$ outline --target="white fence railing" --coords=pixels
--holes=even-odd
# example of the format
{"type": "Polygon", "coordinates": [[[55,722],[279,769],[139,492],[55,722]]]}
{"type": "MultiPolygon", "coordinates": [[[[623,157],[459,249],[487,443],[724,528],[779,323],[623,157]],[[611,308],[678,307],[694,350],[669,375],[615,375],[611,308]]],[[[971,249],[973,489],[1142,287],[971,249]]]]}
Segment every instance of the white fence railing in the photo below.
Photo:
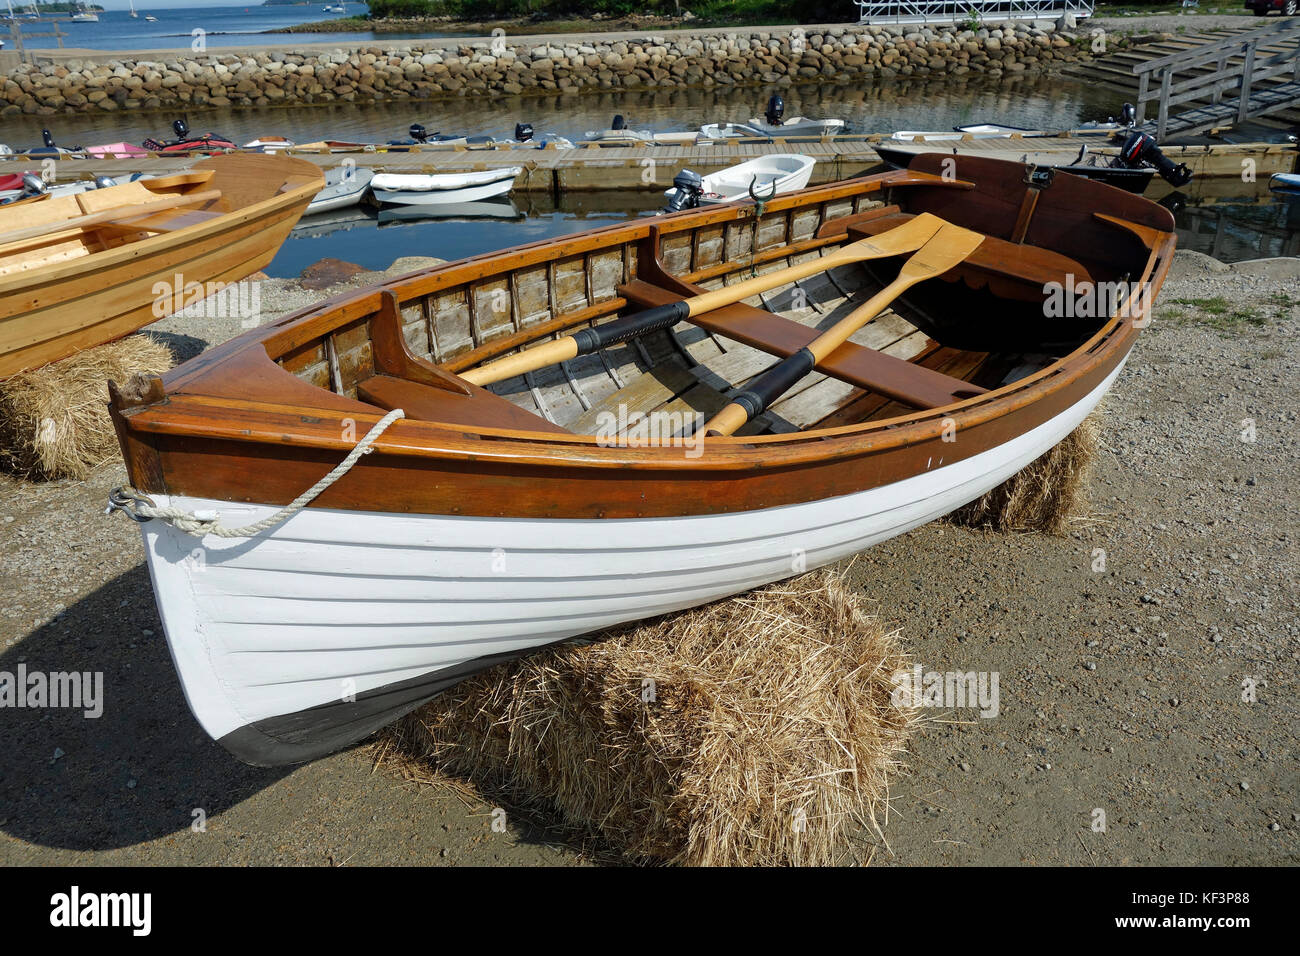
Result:
{"type": "Polygon", "coordinates": [[[1081,19],[1093,16],[1094,0],[854,0],[860,11],[860,22],[871,24],[931,23],[936,24],[967,23],[973,16],[983,23],[994,23],[1012,20],[1054,20],[1067,13],[1081,19]]]}

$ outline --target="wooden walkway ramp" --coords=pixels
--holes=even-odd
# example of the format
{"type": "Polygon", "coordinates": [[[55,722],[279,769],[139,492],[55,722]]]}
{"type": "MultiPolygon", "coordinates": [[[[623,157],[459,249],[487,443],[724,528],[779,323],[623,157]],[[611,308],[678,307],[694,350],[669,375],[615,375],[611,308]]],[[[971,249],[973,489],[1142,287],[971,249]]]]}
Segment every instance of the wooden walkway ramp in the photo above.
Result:
{"type": "Polygon", "coordinates": [[[1116,52],[1087,64],[1073,65],[1067,73],[1110,86],[1136,104],[1139,118],[1157,138],[1189,136],[1232,126],[1256,117],[1287,125],[1300,124],[1300,18],[1282,18],[1260,27],[1246,26],[1194,32],[1116,52]]]}

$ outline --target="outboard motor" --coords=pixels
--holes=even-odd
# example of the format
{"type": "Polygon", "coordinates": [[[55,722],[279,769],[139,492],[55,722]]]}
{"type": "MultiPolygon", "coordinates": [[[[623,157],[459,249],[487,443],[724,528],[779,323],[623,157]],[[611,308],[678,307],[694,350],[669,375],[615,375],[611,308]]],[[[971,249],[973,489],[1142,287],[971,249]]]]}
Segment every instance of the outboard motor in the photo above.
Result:
{"type": "Polygon", "coordinates": [[[780,95],[773,95],[768,101],[764,115],[766,122],[772,126],[781,126],[783,122],[783,117],[785,109],[785,105],[783,99],[780,95]]]}
{"type": "Polygon", "coordinates": [[[530,141],[534,134],[534,129],[532,125],[528,123],[517,123],[514,132],[514,139],[521,143],[530,141]]]}
{"type": "Polygon", "coordinates": [[[24,173],[22,176],[24,195],[40,195],[47,192],[47,187],[45,182],[39,175],[32,173],[24,173]]]}
{"type": "Polygon", "coordinates": [[[1124,103],[1121,111],[1120,122],[1127,127],[1132,127],[1136,121],[1136,110],[1133,104],[1129,103],[1124,103]]]}
{"type": "Polygon", "coordinates": [[[93,181],[96,189],[102,189],[111,187],[117,185],[116,181],[112,178],[106,175],[101,174],[94,177],[93,181]]]}
{"type": "Polygon", "coordinates": [[[50,131],[47,129],[42,129],[42,139],[45,147],[52,149],[58,149],[50,131]]]}
{"type": "Polygon", "coordinates": [[[673,182],[674,191],[665,208],[668,213],[697,207],[704,190],[703,176],[693,171],[684,169],[675,176],[673,182]]]}
{"type": "Polygon", "coordinates": [[[423,125],[417,123],[410,126],[408,132],[411,139],[418,143],[426,143],[428,136],[426,129],[423,125]]]}
{"type": "Polygon", "coordinates": [[[625,117],[621,114],[616,114],[611,122],[611,130],[618,131],[624,130],[626,127],[625,117]]]}
{"type": "Polygon", "coordinates": [[[178,118],[172,124],[172,128],[179,140],[185,140],[189,137],[190,129],[187,122],[182,118],[178,118]]]}
{"type": "Polygon", "coordinates": [[[1134,129],[1129,132],[1120,151],[1116,164],[1131,169],[1137,169],[1147,165],[1153,166],[1163,179],[1175,187],[1181,187],[1191,180],[1193,174],[1185,164],[1175,164],[1162,153],[1154,137],[1144,132],[1134,129]]]}

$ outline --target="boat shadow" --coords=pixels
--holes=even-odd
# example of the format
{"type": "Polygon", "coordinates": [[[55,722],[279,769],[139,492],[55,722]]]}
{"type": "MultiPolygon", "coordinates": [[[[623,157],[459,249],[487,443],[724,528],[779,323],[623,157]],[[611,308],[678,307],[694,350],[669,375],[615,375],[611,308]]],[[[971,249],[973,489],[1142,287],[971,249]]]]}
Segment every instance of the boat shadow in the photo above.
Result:
{"type": "Polygon", "coordinates": [[[294,768],[256,768],[242,764],[209,738],[189,712],[171,661],[155,606],[147,569],[141,564],[101,586],[0,654],[0,672],[17,676],[21,664],[28,674],[77,671],[102,674],[102,715],[88,718],[84,708],[5,708],[0,711],[6,745],[0,752],[0,831],[37,846],[84,851],[125,847],[189,829],[199,808],[208,819],[287,776],[294,768]]]}

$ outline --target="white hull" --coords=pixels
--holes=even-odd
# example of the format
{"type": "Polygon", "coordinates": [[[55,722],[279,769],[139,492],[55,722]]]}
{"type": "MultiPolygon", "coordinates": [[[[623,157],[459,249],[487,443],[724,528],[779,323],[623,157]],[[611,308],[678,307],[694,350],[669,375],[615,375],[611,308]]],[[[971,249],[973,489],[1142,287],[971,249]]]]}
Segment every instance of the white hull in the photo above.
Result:
{"type": "MultiPolygon", "coordinates": [[[[816,161],[812,158],[796,154],[773,154],[742,163],[703,177],[704,194],[700,198],[700,204],[719,204],[747,198],[752,184],[756,194],[766,197],[775,185],[776,196],[797,191],[807,187],[816,161]]],[[[665,191],[666,197],[673,198],[677,191],[674,187],[665,191]]]]}
{"type": "MultiPolygon", "coordinates": [[[[1050,421],[992,450],[950,465],[934,462],[930,470],[891,485],[837,498],[752,512],[677,518],[594,520],[507,519],[366,513],[309,508],[253,540],[196,539],[156,520],[140,525],[165,633],[190,706],[206,732],[252,762],[281,763],[310,758],[335,747],[299,745],[266,736],[328,713],[347,695],[388,694],[393,686],[444,672],[459,676],[489,655],[510,654],[623,622],[698,605],[835,561],[940,517],[991,489],[1055,445],[1083,420],[1110,386],[1118,369],[1088,397],[1050,421]]],[[[272,508],[190,498],[154,496],[157,504],[218,513],[226,526],[242,525],[272,514],[272,508]]],[[[431,694],[401,704],[408,710],[431,694]]]]}
{"type": "Polygon", "coordinates": [[[754,118],[745,124],[707,124],[701,127],[701,134],[707,138],[751,137],[756,136],[816,136],[835,135],[843,132],[845,124],[844,120],[834,119],[819,120],[800,117],[794,117],[778,126],[774,126],[759,118],[754,118]]]}
{"type": "Polygon", "coordinates": [[[378,174],[371,181],[371,188],[376,201],[383,203],[405,205],[440,205],[474,202],[508,194],[513,187],[514,180],[521,171],[521,167],[508,167],[479,173],[432,175],[378,174]]]}
{"type": "Polygon", "coordinates": [[[326,185],[308,206],[305,215],[337,210],[359,205],[369,188],[374,174],[371,170],[352,168],[350,178],[344,179],[345,168],[338,168],[325,171],[326,185]]]}

